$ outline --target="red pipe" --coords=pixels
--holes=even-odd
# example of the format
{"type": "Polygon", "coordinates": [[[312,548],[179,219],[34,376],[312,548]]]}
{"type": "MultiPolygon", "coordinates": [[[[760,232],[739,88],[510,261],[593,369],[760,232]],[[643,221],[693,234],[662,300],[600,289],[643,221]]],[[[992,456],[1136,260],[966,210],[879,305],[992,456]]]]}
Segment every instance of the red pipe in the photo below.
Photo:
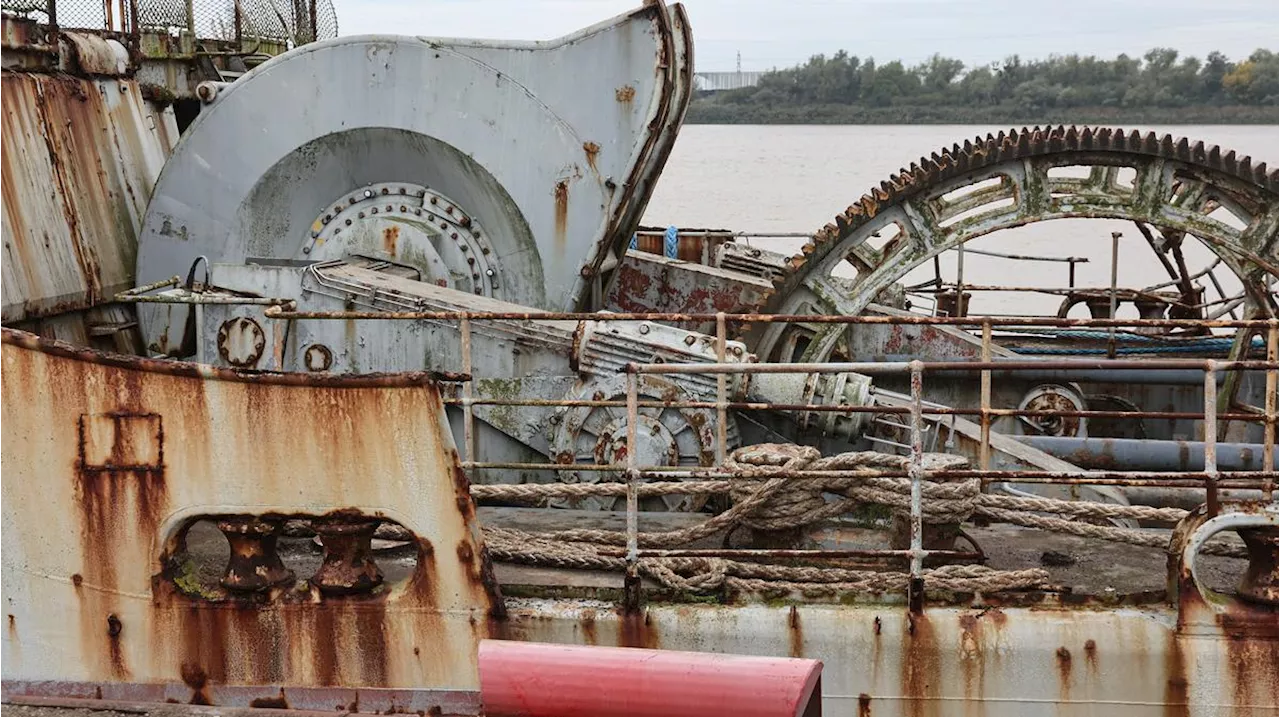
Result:
{"type": "Polygon", "coordinates": [[[821,715],[821,661],[630,648],[591,647],[508,641],[482,640],[478,653],[483,711],[487,717],[707,717],[717,715],[748,717],[815,717],[821,715]]]}

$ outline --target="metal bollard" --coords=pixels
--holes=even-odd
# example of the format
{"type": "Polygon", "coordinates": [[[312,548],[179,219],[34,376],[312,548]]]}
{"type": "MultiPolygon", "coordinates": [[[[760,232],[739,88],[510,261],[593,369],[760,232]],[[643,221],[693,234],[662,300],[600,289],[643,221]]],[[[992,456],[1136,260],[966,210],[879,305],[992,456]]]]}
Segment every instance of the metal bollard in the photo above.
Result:
{"type": "Polygon", "coordinates": [[[339,595],[368,592],[382,583],[383,576],[372,556],[371,543],[379,521],[337,519],[339,520],[313,521],[313,527],[323,543],[325,552],[322,565],[310,580],[323,594],[339,595]]]}
{"type": "Polygon", "coordinates": [[[278,553],[277,546],[281,526],[279,522],[250,517],[219,520],[217,526],[223,533],[230,546],[230,557],[221,584],[228,590],[243,592],[254,592],[266,590],[274,586],[292,582],[295,578],[295,573],[284,566],[278,553]]]}

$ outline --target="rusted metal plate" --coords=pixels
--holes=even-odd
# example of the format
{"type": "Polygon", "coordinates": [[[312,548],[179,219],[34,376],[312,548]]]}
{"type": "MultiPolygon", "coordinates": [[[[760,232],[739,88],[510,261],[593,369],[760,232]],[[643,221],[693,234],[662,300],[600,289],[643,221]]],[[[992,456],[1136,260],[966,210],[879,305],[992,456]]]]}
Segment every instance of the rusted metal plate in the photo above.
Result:
{"type": "Polygon", "coordinates": [[[609,310],[638,313],[659,312],[702,314],[749,312],[764,304],[773,292],[773,285],[766,280],[737,272],[680,260],[640,251],[629,251],[619,266],[610,288],[606,304],[609,310]]]}
{"type": "Polygon", "coordinates": [[[511,599],[505,637],[522,640],[822,659],[824,713],[884,716],[909,715],[1094,715],[1098,714],[1275,715],[1277,686],[1275,637],[1242,637],[1223,627],[1210,634],[1178,634],[1176,611],[1166,608],[1091,610],[982,607],[929,609],[912,617],[904,606],[788,605],[651,605],[640,614],[624,615],[607,602],[511,599]]]}
{"type": "Polygon", "coordinates": [[[8,614],[2,662],[6,680],[55,680],[184,684],[186,702],[209,703],[221,685],[263,685],[475,689],[475,645],[502,604],[479,544],[474,513],[433,374],[342,377],[314,374],[263,374],[99,354],[3,330],[3,432],[5,483],[3,530],[3,600],[8,614]],[[326,525],[376,519],[396,522],[414,534],[416,562],[402,579],[351,594],[334,594],[331,571],[322,579],[299,572],[296,582],[253,593],[194,586],[183,556],[191,521],[221,517],[306,518],[326,525]]]}
{"type": "Polygon", "coordinates": [[[144,100],[134,81],[3,72],[3,321],[8,322],[55,315],[100,304],[117,292],[132,287],[137,232],[153,186],[174,137],[172,113],[163,113],[144,100]]]}

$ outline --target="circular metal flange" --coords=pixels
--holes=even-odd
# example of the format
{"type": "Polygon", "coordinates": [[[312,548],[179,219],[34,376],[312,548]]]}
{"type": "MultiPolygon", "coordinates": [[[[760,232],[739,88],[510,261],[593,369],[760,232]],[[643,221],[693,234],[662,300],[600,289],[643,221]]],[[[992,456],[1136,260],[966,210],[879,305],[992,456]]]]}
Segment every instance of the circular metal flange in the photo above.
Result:
{"type": "Polygon", "coordinates": [[[229,365],[239,368],[255,368],[265,351],[266,337],[258,323],[250,317],[236,317],[224,321],[219,328],[216,341],[220,358],[229,365]]]}
{"type": "MultiPolygon", "coordinates": [[[[707,409],[664,407],[639,407],[636,431],[636,466],[641,467],[668,466],[713,466],[715,457],[715,412],[707,409]]],[[[572,407],[563,410],[552,419],[551,456],[557,464],[624,464],[627,460],[627,412],[624,406],[572,407]]],[[[626,401],[625,376],[605,379],[590,378],[568,397],[577,400],[626,401]]],[[[657,376],[643,376],[637,389],[641,401],[687,401],[691,398],[681,387],[657,376]]],[[[706,503],[706,497],[674,494],[641,499],[640,509],[659,511],[697,511],[706,503]]],[[[593,496],[573,499],[554,499],[549,503],[554,507],[601,510],[624,510],[626,497],[593,496]]],[[[569,483],[621,482],[625,477],[619,472],[565,470],[557,471],[560,480],[569,483]]],[[[739,442],[736,422],[728,416],[726,451],[735,448],[739,442]]]]}
{"type": "Polygon", "coordinates": [[[451,199],[424,186],[401,182],[371,183],[341,196],[327,206],[314,220],[298,257],[313,261],[326,261],[357,255],[380,259],[418,270],[420,280],[444,287],[496,298],[503,297],[497,258],[485,231],[477,220],[451,199]]]}
{"type": "MultiPolygon", "coordinates": [[[[1087,410],[1087,404],[1083,394],[1077,387],[1057,384],[1043,384],[1035,387],[1024,396],[1019,405],[1019,410],[1067,412],[1079,412],[1087,410]]],[[[1034,435],[1070,437],[1087,437],[1087,420],[1084,416],[1019,416],[1021,422],[1031,429],[1034,435]]]]}

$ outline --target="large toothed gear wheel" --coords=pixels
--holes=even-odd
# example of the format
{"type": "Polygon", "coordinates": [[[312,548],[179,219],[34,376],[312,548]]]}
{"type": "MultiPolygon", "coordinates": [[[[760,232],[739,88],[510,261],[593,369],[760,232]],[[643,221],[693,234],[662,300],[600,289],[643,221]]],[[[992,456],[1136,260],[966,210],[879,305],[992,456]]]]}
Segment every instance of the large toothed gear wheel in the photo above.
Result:
{"type": "MultiPolygon", "coordinates": [[[[713,466],[715,460],[716,412],[708,409],[652,406],[638,408],[636,464],[640,466],[713,466]]],[[[627,460],[628,424],[625,406],[571,407],[552,416],[552,461],[559,464],[625,464],[627,460]]],[[[626,401],[625,376],[606,379],[590,378],[569,398],[575,400],[626,401]]],[[[657,376],[641,376],[637,394],[641,401],[694,401],[681,387],[657,376]]],[[[707,496],[665,495],[641,499],[641,510],[672,511],[697,511],[705,505],[707,496]]],[[[625,510],[625,497],[593,497],[552,500],[553,507],[601,510],[625,510]]],[[[626,479],[619,472],[558,470],[560,480],[567,483],[619,482],[626,479]]],[[[736,424],[730,414],[726,428],[727,451],[737,447],[739,440],[736,424]]]]}
{"type": "MultiPolygon", "coordinates": [[[[1130,220],[1170,236],[1196,236],[1239,277],[1246,295],[1246,314],[1274,317],[1279,174],[1232,152],[1185,139],[1108,129],[1058,127],[1001,133],[944,149],[900,172],[863,197],[816,234],[791,264],[765,311],[783,314],[859,314],[880,294],[915,267],[949,249],[997,231],[1052,219],[1093,218],[1130,220]]],[[[827,361],[838,355],[846,334],[840,325],[811,326],[774,324],[757,336],[753,348],[765,361],[827,361]]]]}

